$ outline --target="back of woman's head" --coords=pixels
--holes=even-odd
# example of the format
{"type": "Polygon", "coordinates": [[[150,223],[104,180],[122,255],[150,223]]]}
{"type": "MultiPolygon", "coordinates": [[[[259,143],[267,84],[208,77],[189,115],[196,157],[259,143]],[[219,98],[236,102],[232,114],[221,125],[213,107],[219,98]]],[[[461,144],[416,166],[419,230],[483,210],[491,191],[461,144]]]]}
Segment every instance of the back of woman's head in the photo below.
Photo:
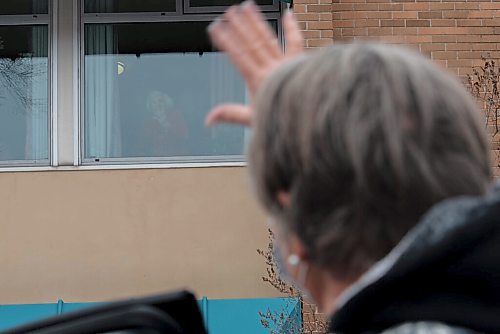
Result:
{"type": "Polygon", "coordinates": [[[462,195],[480,195],[485,193],[491,180],[489,151],[477,107],[460,83],[421,55],[399,47],[377,44],[351,44],[332,47],[291,61],[275,72],[260,91],[256,101],[256,117],[250,155],[250,165],[259,198],[266,209],[299,237],[307,249],[309,260],[328,269],[339,278],[353,278],[362,273],[391,250],[432,205],[446,198],[462,195]],[[282,191],[290,193],[290,205],[283,206],[276,195],[282,191]]]}

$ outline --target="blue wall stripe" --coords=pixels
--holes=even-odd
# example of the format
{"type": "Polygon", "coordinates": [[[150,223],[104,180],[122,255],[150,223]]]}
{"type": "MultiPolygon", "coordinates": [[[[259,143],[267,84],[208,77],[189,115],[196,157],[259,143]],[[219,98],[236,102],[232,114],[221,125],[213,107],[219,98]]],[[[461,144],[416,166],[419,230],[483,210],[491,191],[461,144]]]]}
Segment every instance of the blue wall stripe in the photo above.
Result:
{"type": "MultiPolygon", "coordinates": [[[[300,303],[296,299],[284,298],[250,299],[233,299],[213,300],[203,297],[200,303],[200,309],[203,315],[205,324],[208,329],[210,334],[227,334],[231,333],[248,334],[268,334],[270,331],[262,326],[259,311],[264,313],[268,311],[278,314],[282,313],[288,321],[278,324],[286,332],[292,332],[291,328],[300,325],[301,317],[300,303]]],[[[61,299],[57,303],[49,304],[5,305],[0,305],[0,331],[16,326],[44,318],[96,305],[98,303],[64,303],[61,299]]]]}

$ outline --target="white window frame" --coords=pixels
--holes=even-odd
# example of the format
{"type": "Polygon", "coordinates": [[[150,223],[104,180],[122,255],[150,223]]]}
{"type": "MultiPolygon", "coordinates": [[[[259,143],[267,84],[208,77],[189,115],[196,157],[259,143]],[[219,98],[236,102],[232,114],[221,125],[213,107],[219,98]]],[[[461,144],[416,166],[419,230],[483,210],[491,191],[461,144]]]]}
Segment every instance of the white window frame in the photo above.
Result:
{"type": "MultiPolygon", "coordinates": [[[[190,6],[191,0],[185,0],[183,4],[184,13],[220,13],[224,11],[228,7],[219,6],[215,6],[193,7],[190,6]]],[[[261,11],[266,12],[275,12],[280,10],[280,4],[279,0],[273,0],[273,5],[261,5],[260,7],[261,11]]]]}
{"type": "MultiPolygon", "coordinates": [[[[157,23],[180,22],[208,22],[212,21],[223,12],[225,8],[218,8],[219,13],[206,13],[202,8],[196,13],[182,13],[183,6],[187,1],[177,0],[177,11],[169,13],[154,12],[132,13],[107,13],[103,14],[89,13],[84,13],[84,0],[80,2],[81,19],[80,26],[80,96],[83,97],[85,93],[83,88],[85,79],[84,74],[84,38],[85,24],[104,24],[135,23],[157,23]]],[[[245,159],[244,154],[236,155],[206,156],[166,157],[145,157],[84,159],[84,141],[81,135],[79,148],[80,156],[79,161],[82,166],[123,165],[152,164],[172,164],[190,167],[194,164],[207,164],[210,166],[216,166],[220,164],[239,164],[244,163],[245,159]]],[[[281,34],[280,12],[264,12],[265,17],[270,20],[276,20],[278,28],[278,34],[281,34]]],[[[80,97],[80,134],[84,134],[84,99],[80,97]]]]}
{"type": "MultiPolygon", "coordinates": [[[[84,52],[83,39],[84,23],[130,23],[200,21],[211,21],[220,14],[213,11],[209,13],[199,10],[194,13],[186,13],[184,0],[177,0],[177,11],[173,13],[115,13],[99,14],[91,13],[85,14],[83,10],[83,0],[49,0],[49,14],[37,15],[12,15],[8,22],[0,15],[0,25],[16,24],[28,24],[37,19],[36,23],[49,25],[49,125],[49,161],[34,165],[12,162],[0,163],[0,172],[66,171],[85,170],[155,169],[178,168],[231,167],[246,167],[245,155],[232,156],[206,157],[186,157],[181,160],[166,158],[140,158],[102,159],[97,163],[83,159],[83,80],[84,52]],[[64,27],[68,28],[71,25],[71,39],[62,38],[64,27]],[[66,21],[71,17],[71,24],[66,21]]],[[[279,37],[282,41],[281,13],[287,4],[278,3],[279,11],[265,12],[271,8],[264,8],[264,14],[268,19],[277,20],[279,37]]],[[[245,142],[249,139],[246,132],[245,142]]],[[[221,11],[226,8],[216,8],[221,11]]]]}
{"type": "Polygon", "coordinates": [[[48,33],[48,83],[47,87],[48,91],[48,113],[47,117],[48,137],[48,158],[39,160],[10,160],[0,161],[0,170],[7,168],[46,168],[52,166],[55,160],[54,143],[54,139],[53,135],[54,131],[54,102],[53,104],[54,91],[53,87],[54,81],[54,68],[56,60],[56,54],[54,51],[53,28],[54,24],[53,16],[53,9],[51,5],[51,0],[48,0],[48,14],[32,14],[10,15],[0,15],[0,26],[14,26],[21,25],[25,26],[46,25],[48,33]]]}

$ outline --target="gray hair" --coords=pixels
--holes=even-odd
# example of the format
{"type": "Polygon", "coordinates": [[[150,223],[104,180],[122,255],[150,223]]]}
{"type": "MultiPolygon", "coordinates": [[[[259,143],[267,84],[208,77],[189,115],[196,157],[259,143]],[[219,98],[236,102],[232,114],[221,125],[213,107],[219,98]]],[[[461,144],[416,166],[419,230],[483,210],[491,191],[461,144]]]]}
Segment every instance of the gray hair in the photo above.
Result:
{"type": "Polygon", "coordinates": [[[492,181],[488,146],[478,107],[458,80],[419,54],[404,48],[380,44],[357,44],[335,46],[303,56],[286,64],[275,72],[260,91],[256,99],[256,116],[250,152],[250,168],[258,196],[265,209],[299,237],[305,246],[310,261],[328,269],[339,278],[355,278],[387,254],[435,203],[452,196],[485,194],[492,181]],[[283,207],[276,197],[279,191],[290,192],[291,204],[283,207]]]}

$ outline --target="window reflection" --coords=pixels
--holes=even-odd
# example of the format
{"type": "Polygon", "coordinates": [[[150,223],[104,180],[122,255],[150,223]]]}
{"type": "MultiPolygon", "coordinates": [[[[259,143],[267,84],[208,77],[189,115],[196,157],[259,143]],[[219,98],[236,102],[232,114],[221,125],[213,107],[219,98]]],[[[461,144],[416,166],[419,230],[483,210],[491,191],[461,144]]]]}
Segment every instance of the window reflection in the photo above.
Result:
{"type": "Polygon", "coordinates": [[[242,80],[223,55],[212,51],[205,32],[208,22],[178,22],[172,23],[122,24],[87,24],[85,30],[85,129],[85,159],[149,157],[179,157],[240,156],[244,149],[244,128],[235,126],[219,126],[209,129],[203,127],[205,114],[214,106],[225,101],[244,102],[246,98],[246,90],[242,80]]]}
{"type": "MultiPolygon", "coordinates": [[[[224,6],[224,7],[233,5],[239,3],[240,3],[244,0],[189,0],[189,3],[191,7],[207,7],[220,6],[224,6]]],[[[259,5],[271,5],[275,4],[273,0],[256,0],[255,3],[259,5]]]]}
{"type": "Polygon", "coordinates": [[[41,14],[48,14],[48,0],[0,0],[0,15],[18,15],[41,14]]]}
{"type": "Polygon", "coordinates": [[[134,0],[85,0],[84,9],[86,13],[110,13],[133,12],[176,12],[176,0],[140,0],[142,1],[134,0]]]}
{"type": "Polygon", "coordinates": [[[44,26],[0,26],[0,161],[25,160],[43,160],[48,159],[48,27],[44,26]]]}

